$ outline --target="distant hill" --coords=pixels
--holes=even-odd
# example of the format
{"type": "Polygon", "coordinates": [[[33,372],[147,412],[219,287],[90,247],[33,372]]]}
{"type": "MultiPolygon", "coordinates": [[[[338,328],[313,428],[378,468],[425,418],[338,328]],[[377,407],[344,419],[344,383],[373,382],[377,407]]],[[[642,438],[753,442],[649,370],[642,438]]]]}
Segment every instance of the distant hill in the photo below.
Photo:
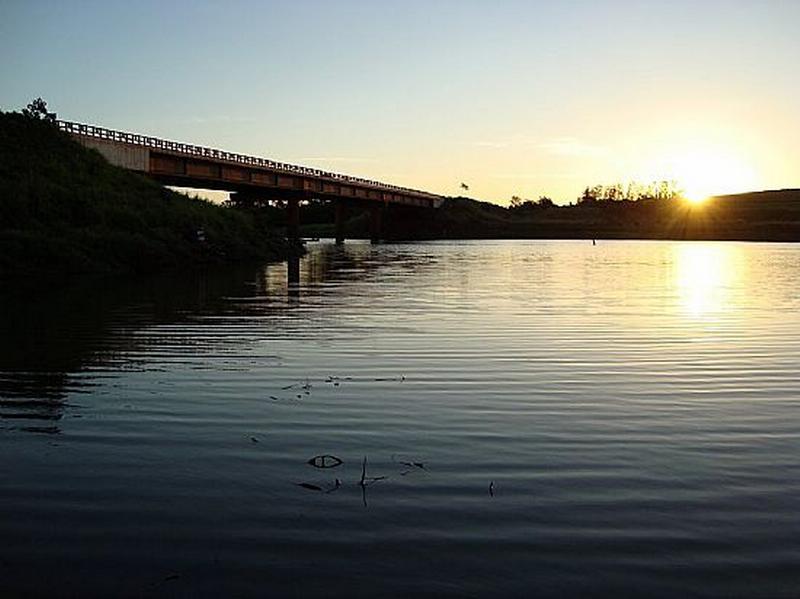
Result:
{"type": "Polygon", "coordinates": [[[283,257],[289,251],[284,240],[268,231],[254,216],[171,191],[144,177],[111,165],[96,152],[83,147],[49,123],[18,114],[0,112],[0,276],[82,272],[120,272],[149,271],[207,263],[283,257]]]}
{"type": "Polygon", "coordinates": [[[785,203],[800,202],[800,189],[781,189],[779,190],[768,190],[735,194],[715,196],[715,199],[738,201],[755,201],[764,203],[769,202],[780,202],[785,203]]]}
{"type": "Polygon", "coordinates": [[[715,197],[699,205],[693,205],[681,199],[625,201],[599,201],[568,206],[532,207],[513,209],[465,198],[451,198],[439,209],[423,220],[408,211],[396,210],[389,227],[388,236],[398,239],[464,238],[643,239],[784,241],[800,241],[800,189],[787,189],[756,192],[715,197]]]}

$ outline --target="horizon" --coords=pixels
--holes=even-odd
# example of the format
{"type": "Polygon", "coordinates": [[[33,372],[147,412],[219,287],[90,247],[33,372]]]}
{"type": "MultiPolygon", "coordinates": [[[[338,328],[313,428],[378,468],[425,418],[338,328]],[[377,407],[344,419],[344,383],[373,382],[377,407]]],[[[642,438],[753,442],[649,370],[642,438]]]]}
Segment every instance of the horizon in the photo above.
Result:
{"type": "Polygon", "coordinates": [[[797,3],[709,2],[697,8],[689,3],[609,2],[600,6],[579,2],[566,7],[508,1],[499,7],[483,2],[375,6],[352,0],[332,7],[321,2],[213,5],[131,6],[90,2],[75,6],[11,3],[0,6],[0,47],[8,58],[0,68],[0,109],[17,110],[39,95],[63,118],[360,176],[455,197],[464,181],[472,198],[507,206],[513,195],[534,200],[544,195],[563,205],[574,201],[586,187],[632,181],[673,180],[692,198],[798,187],[800,118],[793,106],[800,84],[790,76],[800,45],[792,25],[800,16],[797,3]]]}

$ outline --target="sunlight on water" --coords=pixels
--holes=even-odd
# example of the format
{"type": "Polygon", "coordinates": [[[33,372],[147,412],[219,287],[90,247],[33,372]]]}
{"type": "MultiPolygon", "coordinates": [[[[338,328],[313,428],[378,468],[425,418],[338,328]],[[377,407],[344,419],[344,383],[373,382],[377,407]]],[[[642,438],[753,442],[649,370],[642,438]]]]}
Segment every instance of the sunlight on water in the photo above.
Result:
{"type": "Polygon", "coordinates": [[[697,319],[710,319],[730,308],[731,287],[737,283],[738,274],[744,265],[740,255],[739,247],[733,244],[707,243],[683,243],[675,246],[675,265],[676,269],[675,284],[683,313],[697,319]]]}

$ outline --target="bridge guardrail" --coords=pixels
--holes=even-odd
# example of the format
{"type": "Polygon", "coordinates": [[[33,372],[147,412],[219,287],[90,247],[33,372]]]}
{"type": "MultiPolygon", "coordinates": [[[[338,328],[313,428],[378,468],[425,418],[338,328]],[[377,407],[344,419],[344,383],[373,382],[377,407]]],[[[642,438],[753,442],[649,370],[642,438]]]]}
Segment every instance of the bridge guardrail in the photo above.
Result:
{"type": "Polygon", "coordinates": [[[440,196],[417,190],[352,176],[340,174],[313,168],[274,161],[269,159],[234,153],[216,149],[126,132],[71,121],[57,120],[58,127],[66,133],[144,147],[157,150],[164,150],[185,155],[219,160],[282,171],[287,173],[329,178],[336,181],[401,192],[438,200],[440,196]]]}

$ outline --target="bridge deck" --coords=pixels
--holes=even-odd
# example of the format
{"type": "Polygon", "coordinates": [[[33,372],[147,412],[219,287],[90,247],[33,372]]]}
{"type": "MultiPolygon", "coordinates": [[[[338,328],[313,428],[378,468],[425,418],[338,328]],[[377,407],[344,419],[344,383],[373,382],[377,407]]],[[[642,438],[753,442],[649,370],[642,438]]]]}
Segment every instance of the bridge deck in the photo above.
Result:
{"type": "Polygon", "coordinates": [[[114,164],[145,173],[169,185],[259,193],[268,197],[285,198],[311,197],[348,198],[437,208],[444,200],[442,196],[408,188],[357,177],[210,148],[68,121],[58,121],[59,128],[72,136],[84,145],[96,149],[114,164]]]}

